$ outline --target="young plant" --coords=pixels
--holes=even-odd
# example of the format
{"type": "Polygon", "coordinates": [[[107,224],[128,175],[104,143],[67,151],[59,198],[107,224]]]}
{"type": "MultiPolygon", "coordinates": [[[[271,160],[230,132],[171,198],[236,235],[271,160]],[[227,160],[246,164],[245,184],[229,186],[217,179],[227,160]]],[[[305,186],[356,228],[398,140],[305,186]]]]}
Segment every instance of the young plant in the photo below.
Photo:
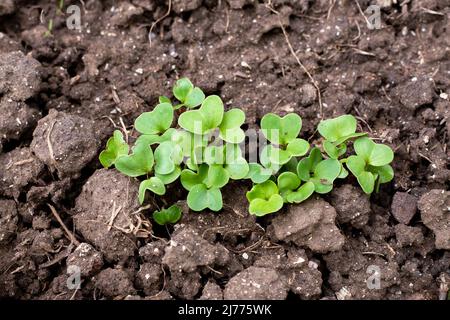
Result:
{"type": "MultiPolygon", "coordinates": [[[[205,97],[203,91],[199,88],[194,86],[188,78],[182,78],[177,81],[173,89],[173,95],[182,103],[175,106],[175,110],[185,106],[188,108],[194,108],[200,105],[204,101],[205,97]]],[[[170,102],[170,100],[166,97],[162,97],[163,101],[170,102]]]]}
{"type": "Polygon", "coordinates": [[[305,155],[309,148],[309,144],[306,140],[298,138],[302,125],[302,119],[296,114],[289,114],[283,117],[270,113],[262,117],[261,124],[262,131],[264,135],[272,144],[267,146],[262,152],[265,153],[272,163],[282,165],[288,162],[291,158],[305,155]]]}
{"type": "Polygon", "coordinates": [[[341,156],[345,154],[347,149],[346,141],[350,139],[366,135],[366,133],[356,133],[357,122],[354,116],[350,115],[343,115],[336,118],[321,121],[318,126],[318,132],[326,139],[323,143],[323,147],[328,156],[333,159],[337,159],[341,156]]]}
{"type": "Polygon", "coordinates": [[[366,137],[357,139],[354,143],[354,147],[356,154],[348,157],[345,161],[347,167],[357,179],[361,187],[366,194],[371,194],[376,188],[377,192],[380,184],[388,182],[392,180],[394,175],[393,168],[388,164],[393,161],[394,155],[392,149],[385,145],[376,143],[366,137]]]}
{"type": "MultiPolygon", "coordinates": [[[[264,135],[270,144],[265,147],[259,155],[259,162],[247,163],[240,144],[245,142],[245,135],[241,127],[245,121],[245,113],[238,108],[225,111],[223,103],[219,96],[213,95],[207,97],[185,77],[177,81],[173,89],[173,95],[180,103],[174,106],[168,97],[161,96],[158,103],[152,111],[141,114],[135,121],[134,126],[139,136],[129,136],[134,143],[131,149],[121,132],[116,130],[99,157],[101,164],[106,168],[113,166],[122,173],[133,178],[140,178],[139,203],[144,204],[148,190],[160,197],[167,192],[166,186],[180,179],[182,187],[187,190],[187,203],[190,209],[197,211],[205,210],[220,211],[223,206],[221,189],[231,180],[249,179],[255,184],[246,195],[249,202],[249,213],[260,216],[279,211],[285,203],[299,203],[305,201],[315,192],[322,194],[330,192],[336,179],[343,178],[348,174],[342,163],[356,176],[364,191],[369,194],[382,183],[390,181],[393,177],[393,171],[389,164],[393,158],[393,151],[388,146],[376,144],[362,133],[356,133],[356,119],[349,114],[320,122],[318,130],[324,139],[322,145],[325,155],[316,147],[312,148],[308,156],[303,158],[311,147],[308,142],[298,137],[302,126],[302,120],[297,114],[288,114],[283,117],[273,114],[267,114],[262,118],[261,127],[264,135]],[[353,143],[356,154],[344,159],[338,159],[347,152],[347,143],[354,138],[359,138],[353,143]],[[178,120],[174,125],[174,110],[180,109],[178,120]]],[[[154,213],[154,219],[158,224],[174,223],[179,220],[182,211],[173,206],[154,213]]]]}
{"type": "Polygon", "coordinates": [[[106,168],[111,167],[115,162],[117,158],[123,155],[127,155],[129,152],[129,148],[128,144],[124,141],[123,134],[119,130],[115,130],[113,136],[114,137],[109,138],[106,145],[106,149],[100,153],[99,159],[102,165],[106,168]]]}
{"type": "Polygon", "coordinates": [[[250,204],[249,208],[249,212],[254,215],[259,216],[263,216],[267,214],[279,211],[283,206],[283,199],[279,192],[277,185],[271,180],[268,180],[260,184],[255,185],[249,192],[247,192],[246,196],[250,204]]]}
{"type": "Polygon", "coordinates": [[[153,219],[157,224],[161,225],[174,224],[178,222],[181,218],[182,216],[182,212],[181,208],[175,205],[172,205],[172,206],[166,209],[163,208],[162,210],[153,212],[153,219]]]}

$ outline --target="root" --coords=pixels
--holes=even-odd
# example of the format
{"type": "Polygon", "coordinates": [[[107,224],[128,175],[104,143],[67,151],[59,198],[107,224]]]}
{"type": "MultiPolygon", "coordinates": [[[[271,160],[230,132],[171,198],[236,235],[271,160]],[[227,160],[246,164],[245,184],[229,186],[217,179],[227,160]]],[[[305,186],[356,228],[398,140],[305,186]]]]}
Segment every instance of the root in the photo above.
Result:
{"type": "Polygon", "coordinates": [[[47,205],[50,209],[53,215],[59,223],[65,232],[68,238],[71,242],[77,246],[81,243],[75,238],[75,237],[73,234],[67,227],[62,220],[60,216],[52,205],[48,204],[47,205]]]}
{"type": "Polygon", "coordinates": [[[168,9],[166,13],[161,17],[159,18],[153,23],[152,24],[149,31],[149,42],[150,48],[152,44],[151,33],[153,29],[157,24],[163,20],[168,16],[169,16],[170,12],[171,12],[172,0],[169,0],[168,5],[168,9]]]}

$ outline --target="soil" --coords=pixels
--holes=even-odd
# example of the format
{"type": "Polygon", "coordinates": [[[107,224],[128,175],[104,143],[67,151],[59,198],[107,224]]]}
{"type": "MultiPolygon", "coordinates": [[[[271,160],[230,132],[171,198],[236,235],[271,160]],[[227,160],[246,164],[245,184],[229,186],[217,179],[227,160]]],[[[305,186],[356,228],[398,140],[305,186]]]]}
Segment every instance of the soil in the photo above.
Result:
{"type": "MultiPolygon", "coordinates": [[[[370,30],[354,0],[310,1],[270,0],[274,12],[261,0],[171,0],[170,13],[167,0],[84,1],[81,11],[82,31],[67,29],[65,13],[58,11],[53,1],[40,0],[1,1],[0,15],[0,299],[402,299],[438,299],[446,296],[450,281],[450,61],[450,0],[393,1],[359,0],[362,11],[371,4],[381,5],[381,29],[370,30]],[[178,182],[170,186],[165,197],[149,197],[147,210],[140,210],[137,201],[138,182],[111,170],[102,169],[97,157],[113,130],[125,126],[133,139],[133,120],[141,113],[152,109],[160,95],[168,95],[175,80],[185,75],[208,94],[220,94],[228,108],[237,107],[246,111],[246,128],[257,128],[262,115],[271,111],[282,115],[293,111],[303,118],[302,137],[313,143],[319,138],[314,131],[320,119],[350,113],[358,117],[360,129],[395,149],[394,180],[368,199],[352,178],[338,182],[332,194],[314,197],[301,205],[286,206],[279,213],[257,219],[248,214],[245,193],[252,186],[247,182],[232,183],[223,189],[224,209],[220,212],[190,212],[184,201],[186,193],[178,182]],[[185,212],[179,224],[168,228],[152,225],[151,211],[177,202],[185,212]],[[81,288],[69,290],[70,265],[81,268],[81,288]],[[381,278],[377,289],[367,285],[374,266],[381,278]],[[297,57],[317,82],[321,96],[298,62],[297,57]],[[45,35],[49,19],[54,19],[51,35],[45,35]]],[[[82,5],[77,1],[65,1],[65,5],[82,5]]]]}

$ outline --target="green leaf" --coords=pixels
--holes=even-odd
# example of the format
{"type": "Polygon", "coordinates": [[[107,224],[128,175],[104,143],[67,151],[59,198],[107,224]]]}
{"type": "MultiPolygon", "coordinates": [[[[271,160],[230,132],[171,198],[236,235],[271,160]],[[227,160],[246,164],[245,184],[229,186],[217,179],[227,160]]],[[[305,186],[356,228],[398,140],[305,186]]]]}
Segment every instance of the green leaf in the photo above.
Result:
{"type": "Polygon", "coordinates": [[[392,150],[389,146],[382,144],[375,144],[375,146],[368,160],[368,164],[374,166],[383,166],[388,164],[392,162],[394,157],[394,154],[392,150]]]}
{"type": "Polygon", "coordinates": [[[315,147],[315,148],[311,149],[310,155],[307,157],[300,160],[297,166],[297,173],[299,177],[302,181],[309,181],[310,178],[312,173],[313,173],[315,168],[320,161],[322,161],[322,155],[319,149],[315,147]]]}
{"type": "Polygon", "coordinates": [[[364,172],[365,172],[366,163],[362,157],[354,155],[353,155],[349,157],[348,156],[346,163],[347,168],[351,171],[353,175],[357,177],[358,176],[364,172]]]}
{"type": "Polygon", "coordinates": [[[213,129],[218,127],[222,121],[224,112],[223,103],[219,96],[213,95],[206,98],[203,102],[201,107],[197,110],[193,110],[182,113],[178,120],[179,125],[186,130],[193,133],[201,135],[213,129]]]}
{"type": "Polygon", "coordinates": [[[295,173],[289,172],[284,172],[278,176],[277,182],[279,191],[280,193],[283,197],[285,199],[286,194],[287,194],[298,188],[300,186],[301,182],[297,175],[295,173]]]}
{"type": "Polygon", "coordinates": [[[187,96],[185,102],[184,100],[184,105],[189,108],[194,108],[202,104],[202,103],[205,99],[205,95],[201,89],[197,87],[194,87],[187,96]]]}
{"type": "Polygon", "coordinates": [[[164,96],[160,96],[159,98],[159,102],[160,104],[164,103],[168,103],[171,104],[171,101],[168,97],[164,96]]]}
{"type": "Polygon", "coordinates": [[[322,194],[330,192],[332,189],[334,180],[337,178],[341,171],[341,164],[338,160],[332,159],[326,159],[317,164],[314,170],[314,177],[310,180],[314,183],[316,192],[322,194]]]}
{"type": "Polygon", "coordinates": [[[358,182],[363,190],[366,194],[371,194],[373,191],[374,190],[375,178],[373,174],[369,172],[365,171],[358,175],[357,178],[358,182]]]}
{"type": "Polygon", "coordinates": [[[161,103],[156,106],[153,111],[149,112],[142,113],[135,121],[135,128],[139,133],[150,135],[159,134],[167,130],[171,125],[173,121],[173,109],[171,103],[161,103]]]}
{"type": "Polygon", "coordinates": [[[348,176],[348,172],[345,168],[341,162],[341,170],[338,177],[339,179],[343,179],[347,177],[348,176]]]}
{"type": "Polygon", "coordinates": [[[354,116],[350,115],[344,115],[331,119],[323,120],[319,123],[318,128],[319,133],[327,140],[331,142],[334,142],[344,137],[349,136],[355,133],[357,125],[357,122],[354,116]]]}
{"type": "Polygon", "coordinates": [[[245,159],[241,157],[233,161],[234,162],[227,163],[224,167],[228,172],[231,179],[236,180],[244,179],[247,175],[249,172],[249,165],[245,159]]]}
{"type": "Polygon", "coordinates": [[[198,171],[197,172],[187,169],[182,170],[180,177],[180,181],[181,181],[183,187],[187,190],[191,190],[193,186],[203,183],[206,178],[207,178],[209,166],[205,164],[203,164],[198,167],[198,171]]]}
{"type": "Polygon", "coordinates": [[[132,154],[130,155],[122,156],[118,158],[115,163],[115,166],[117,170],[128,176],[133,177],[144,175],[151,172],[154,162],[154,158],[153,153],[149,145],[145,143],[137,143],[132,149],[132,154]]]}
{"type": "Polygon", "coordinates": [[[123,134],[119,130],[115,130],[113,136],[109,138],[106,145],[106,149],[100,153],[99,159],[102,165],[106,168],[108,168],[114,164],[117,158],[123,155],[128,155],[129,151],[129,145],[124,141],[123,134]]]}
{"type": "Polygon", "coordinates": [[[289,162],[292,157],[292,155],[287,150],[283,150],[272,145],[265,146],[270,156],[270,160],[273,164],[280,165],[280,166],[289,162]]]}
{"type": "Polygon", "coordinates": [[[173,136],[177,130],[173,128],[168,128],[162,135],[150,134],[144,134],[139,136],[136,141],[135,144],[141,143],[145,143],[148,145],[152,145],[157,143],[161,143],[167,141],[171,141],[173,136]]]}
{"type": "Polygon", "coordinates": [[[295,138],[288,143],[286,150],[287,151],[289,152],[291,156],[295,156],[295,157],[304,155],[308,152],[309,148],[309,144],[306,140],[298,138],[295,138]]]}
{"type": "Polygon", "coordinates": [[[337,159],[341,156],[344,155],[347,149],[346,145],[345,144],[337,145],[337,146],[329,141],[325,140],[323,144],[323,147],[328,156],[333,159],[337,159]]]}
{"type": "Polygon", "coordinates": [[[165,185],[172,183],[177,180],[181,173],[181,168],[178,166],[176,166],[174,170],[171,173],[167,174],[161,174],[155,173],[155,176],[159,178],[165,185]]]}
{"type": "Polygon", "coordinates": [[[209,188],[221,188],[227,184],[229,180],[230,177],[228,171],[224,169],[222,165],[210,165],[208,169],[207,178],[208,179],[204,180],[205,185],[209,188]]]}
{"type": "Polygon", "coordinates": [[[304,184],[297,190],[287,195],[287,201],[290,203],[300,203],[306,200],[313,194],[315,190],[315,186],[313,182],[308,181],[304,184]]]}
{"type": "Polygon", "coordinates": [[[160,225],[173,224],[177,223],[181,218],[182,214],[182,212],[181,208],[175,205],[173,205],[167,209],[164,209],[164,208],[160,211],[156,211],[153,213],[153,217],[154,221],[160,225]]]}
{"type": "Polygon", "coordinates": [[[223,119],[219,127],[220,133],[220,138],[225,141],[231,143],[241,143],[245,139],[245,135],[244,131],[240,127],[245,121],[245,114],[242,110],[238,109],[232,109],[224,113],[223,119]]]}
{"type": "Polygon", "coordinates": [[[275,114],[269,113],[264,116],[261,121],[261,125],[262,131],[265,137],[271,142],[275,144],[286,145],[297,137],[301,129],[302,125],[302,119],[296,114],[292,113],[287,115],[282,118],[275,114]]]}
{"type": "Polygon", "coordinates": [[[254,186],[246,195],[247,198],[250,203],[249,210],[250,213],[257,216],[261,216],[278,211],[282,208],[283,204],[283,199],[278,193],[278,187],[272,180],[268,180],[260,184],[254,186]]]}
{"type": "Polygon", "coordinates": [[[381,183],[385,183],[389,182],[393,179],[394,175],[394,173],[393,168],[389,165],[383,165],[385,166],[377,167],[369,166],[368,171],[378,175],[380,184],[381,183]]]}
{"type": "Polygon", "coordinates": [[[393,161],[394,155],[392,150],[389,146],[382,144],[377,144],[367,137],[357,139],[354,143],[354,148],[357,155],[363,157],[367,164],[374,166],[382,166],[388,164],[393,161]]]}
{"type": "Polygon", "coordinates": [[[250,214],[252,214],[258,216],[263,216],[267,214],[276,212],[280,210],[283,206],[283,198],[278,194],[273,194],[268,200],[260,199],[256,199],[250,202],[249,210],[250,214]]]}
{"type": "Polygon", "coordinates": [[[272,170],[264,168],[264,167],[257,163],[249,163],[249,169],[248,173],[245,178],[247,179],[251,179],[254,183],[260,183],[264,182],[268,180],[272,174],[272,170]]]}
{"type": "Polygon", "coordinates": [[[188,207],[195,211],[201,211],[207,208],[211,209],[213,211],[217,211],[221,210],[223,205],[222,200],[222,196],[219,188],[213,188],[209,189],[203,184],[197,184],[190,190],[187,199],[188,207]]]}
{"type": "Polygon", "coordinates": [[[156,164],[155,165],[155,172],[159,174],[164,175],[168,174],[174,171],[176,165],[178,165],[182,162],[183,158],[182,150],[180,146],[171,141],[165,141],[158,146],[155,150],[155,154],[154,155],[156,164]]]}
{"type": "Polygon", "coordinates": [[[139,201],[142,205],[145,199],[145,193],[148,189],[149,190],[158,195],[164,195],[166,191],[164,184],[159,178],[155,177],[151,177],[150,179],[145,180],[140,183],[139,192],[139,201]]]}
{"type": "Polygon", "coordinates": [[[345,142],[350,139],[367,135],[367,133],[362,132],[360,133],[355,133],[345,136],[342,137],[335,141],[334,144],[335,145],[337,146],[345,142]]]}
{"type": "Polygon", "coordinates": [[[255,185],[251,190],[246,193],[246,197],[250,202],[255,199],[262,199],[269,200],[272,195],[277,194],[278,194],[278,188],[274,181],[268,180],[260,184],[255,185]]]}
{"type": "Polygon", "coordinates": [[[173,93],[176,98],[183,103],[184,103],[189,93],[193,90],[194,86],[188,78],[182,78],[178,80],[177,80],[173,88],[173,93]]]}

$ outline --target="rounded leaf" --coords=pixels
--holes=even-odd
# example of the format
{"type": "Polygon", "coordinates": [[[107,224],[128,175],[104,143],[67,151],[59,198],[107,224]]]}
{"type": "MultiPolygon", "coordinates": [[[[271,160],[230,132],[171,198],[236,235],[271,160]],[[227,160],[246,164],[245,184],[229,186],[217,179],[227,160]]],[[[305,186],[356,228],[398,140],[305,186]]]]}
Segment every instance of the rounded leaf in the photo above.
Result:
{"type": "Polygon", "coordinates": [[[243,179],[248,175],[249,171],[249,166],[247,162],[243,157],[237,159],[230,163],[227,163],[224,168],[227,170],[231,179],[236,180],[243,179]]]}
{"type": "Polygon", "coordinates": [[[296,157],[305,155],[308,151],[309,147],[309,143],[305,140],[304,139],[296,138],[289,142],[286,149],[291,155],[296,157]]]}
{"type": "Polygon", "coordinates": [[[132,177],[136,177],[150,173],[153,167],[154,162],[154,158],[152,150],[148,144],[144,143],[137,143],[132,149],[132,154],[124,156],[117,158],[115,165],[116,169],[126,175],[132,177]]]}
{"type": "Polygon", "coordinates": [[[171,141],[167,141],[160,144],[155,150],[154,156],[155,158],[155,172],[159,174],[164,175],[168,174],[174,171],[176,165],[179,165],[183,159],[182,148],[171,141]]]}
{"type": "Polygon", "coordinates": [[[184,102],[184,105],[189,108],[194,108],[200,105],[201,105],[205,98],[205,95],[201,89],[197,87],[194,87],[187,96],[184,102]]]}
{"type": "Polygon", "coordinates": [[[373,166],[383,166],[388,164],[392,162],[394,157],[394,154],[392,150],[389,146],[382,144],[375,144],[375,145],[370,155],[367,163],[373,166]]]}
{"type": "Polygon", "coordinates": [[[249,171],[246,177],[247,179],[251,179],[253,183],[261,183],[266,181],[271,177],[272,173],[273,172],[269,169],[264,168],[264,167],[257,163],[249,163],[249,171]]]}
{"type": "Polygon", "coordinates": [[[232,109],[226,112],[225,111],[222,122],[219,127],[220,131],[220,135],[221,139],[227,142],[232,143],[241,143],[245,138],[245,133],[240,127],[245,121],[245,114],[242,110],[238,109],[232,109]]]}
{"type": "Polygon", "coordinates": [[[353,155],[349,157],[348,156],[346,163],[347,168],[351,171],[353,175],[357,177],[358,176],[364,172],[365,172],[366,163],[362,157],[353,155]]]}
{"type": "Polygon", "coordinates": [[[161,103],[156,106],[153,111],[149,112],[142,113],[135,121],[135,129],[142,134],[146,134],[150,135],[157,134],[161,133],[167,130],[171,125],[173,121],[173,109],[171,103],[161,103]]]}
{"type": "Polygon", "coordinates": [[[275,144],[280,144],[284,145],[289,143],[297,137],[300,131],[302,126],[302,122],[301,117],[296,114],[292,113],[288,114],[282,118],[275,114],[269,113],[264,116],[261,121],[261,125],[262,131],[266,138],[271,142],[275,144]]]}
{"type": "Polygon", "coordinates": [[[282,194],[286,192],[287,191],[291,191],[297,189],[300,185],[301,181],[300,180],[296,174],[291,172],[284,172],[278,176],[277,182],[279,191],[282,194]]]}
{"type": "Polygon", "coordinates": [[[178,166],[176,166],[174,170],[171,173],[167,174],[161,174],[155,173],[155,176],[159,178],[165,185],[172,183],[177,180],[181,173],[181,168],[178,166]]]}
{"type": "Polygon", "coordinates": [[[327,140],[331,142],[334,142],[341,138],[355,133],[357,125],[357,122],[354,116],[350,115],[344,115],[331,119],[323,120],[319,123],[318,128],[319,133],[327,140]]]}
{"type": "Polygon", "coordinates": [[[373,191],[374,190],[375,178],[373,174],[369,172],[365,171],[358,175],[357,178],[358,182],[362,189],[366,194],[371,194],[373,191]]]}
{"type": "Polygon", "coordinates": [[[262,199],[269,200],[272,195],[277,194],[278,194],[278,188],[276,184],[276,183],[271,180],[268,180],[260,184],[255,185],[251,190],[246,193],[246,197],[250,202],[255,199],[262,199]]]}
{"type": "Polygon", "coordinates": [[[250,214],[252,214],[258,216],[262,216],[279,211],[283,206],[284,202],[282,197],[278,194],[274,194],[267,200],[259,199],[255,199],[250,202],[249,210],[250,214]]]}
{"type": "Polygon", "coordinates": [[[229,180],[230,177],[228,171],[224,169],[222,165],[210,165],[208,169],[207,178],[204,182],[208,188],[221,188],[227,184],[229,180]]]}
{"type": "Polygon", "coordinates": [[[194,186],[198,184],[202,184],[205,179],[207,178],[208,170],[208,165],[202,164],[204,165],[200,165],[197,172],[187,169],[182,170],[181,174],[180,175],[180,180],[182,185],[186,190],[190,191],[194,186]]]}
{"type": "Polygon", "coordinates": [[[190,80],[187,78],[182,78],[178,80],[177,80],[173,88],[173,93],[176,98],[180,101],[184,103],[188,95],[194,87],[190,80]]]}
{"type": "Polygon", "coordinates": [[[222,196],[219,188],[213,188],[209,189],[203,184],[198,184],[193,187],[189,192],[187,199],[188,207],[195,211],[201,211],[207,208],[211,209],[213,211],[217,211],[221,210],[223,205],[222,200],[222,196]]]}
{"type": "Polygon", "coordinates": [[[102,165],[106,168],[108,168],[114,164],[117,158],[124,155],[128,155],[129,151],[129,146],[124,140],[122,132],[118,130],[115,130],[113,136],[109,138],[107,142],[106,149],[100,153],[99,159],[102,165]]]}
{"type": "Polygon", "coordinates": [[[300,203],[306,200],[313,194],[315,190],[315,186],[313,182],[308,181],[304,184],[297,190],[291,193],[287,196],[287,201],[290,203],[300,203]]]}
{"type": "Polygon", "coordinates": [[[145,193],[148,189],[149,190],[158,195],[164,195],[166,191],[164,184],[159,178],[155,177],[151,177],[150,179],[145,180],[140,183],[139,192],[139,201],[142,205],[145,199],[145,193]]]}

